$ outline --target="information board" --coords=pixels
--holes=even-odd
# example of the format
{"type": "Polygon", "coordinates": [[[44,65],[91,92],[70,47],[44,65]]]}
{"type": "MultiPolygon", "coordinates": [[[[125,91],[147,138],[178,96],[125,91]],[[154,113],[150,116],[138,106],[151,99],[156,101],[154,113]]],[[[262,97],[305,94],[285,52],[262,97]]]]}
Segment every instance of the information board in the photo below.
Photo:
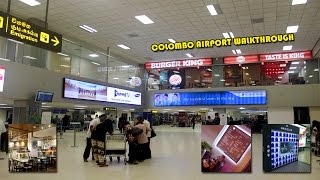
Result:
{"type": "Polygon", "coordinates": [[[62,44],[62,35],[57,33],[41,27],[27,22],[27,21],[21,19],[10,15],[0,11],[0,36],[1,36],[19,41],[30,45],[55,52],[61,52],[62,44]]]}

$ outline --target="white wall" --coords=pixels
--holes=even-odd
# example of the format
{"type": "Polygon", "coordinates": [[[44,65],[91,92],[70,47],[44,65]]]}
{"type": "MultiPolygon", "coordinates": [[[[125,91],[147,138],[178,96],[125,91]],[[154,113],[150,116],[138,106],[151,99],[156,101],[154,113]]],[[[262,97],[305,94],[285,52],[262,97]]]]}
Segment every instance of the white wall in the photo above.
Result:
{"type": "Polygon", "coordinates": [[[268,109],[268,124],[293,124],[294,122],[294,114],[293,107],[271,107],[269,108],[268,109]]]}
{"type": "Polygon", "coordinates": [[[320,107],[309,107],[310,114],[310,118],[311,122],[314,120],[316,120],[320,121],[320,107]]]}
{"type": "Polygon", "coordinates": [[[5,132],[5,127],[4,123],[6,120],[6,114],[7,110],[3,109],[0,109],[0,134],[3,132],[5,132]]]}

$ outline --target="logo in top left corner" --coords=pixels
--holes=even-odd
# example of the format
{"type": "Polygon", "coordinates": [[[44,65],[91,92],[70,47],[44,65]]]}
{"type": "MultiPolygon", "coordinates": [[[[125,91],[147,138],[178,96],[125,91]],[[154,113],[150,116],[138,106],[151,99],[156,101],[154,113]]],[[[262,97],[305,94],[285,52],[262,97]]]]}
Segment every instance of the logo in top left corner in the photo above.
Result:
{"type": "Polygon", "coordinates": [[[4,19],[1,15],[0,17],[0,28],[3,28],[4,20],[4,19]]]}

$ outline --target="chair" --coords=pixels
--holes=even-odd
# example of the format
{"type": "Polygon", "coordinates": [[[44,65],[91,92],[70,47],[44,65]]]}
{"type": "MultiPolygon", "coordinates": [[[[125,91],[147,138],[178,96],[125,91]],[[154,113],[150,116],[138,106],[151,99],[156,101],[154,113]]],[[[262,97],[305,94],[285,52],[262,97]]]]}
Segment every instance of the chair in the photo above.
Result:
{"type": "Polygon", "coordinates": [[[24,164],[23,168],[25,169],[23,170],[28,172],[29,171],[33,171],[34,167],[33,164],[33,160],[29,160],[28,163],[24,164]]]}
{"type": "Polygon", "coordinates": [[[17,172],[20,172],[24,170],[23,166],[21,166],[21,165],[17,160],[13,160],[12,164],[13,166],[13,170],[17,172]]]}

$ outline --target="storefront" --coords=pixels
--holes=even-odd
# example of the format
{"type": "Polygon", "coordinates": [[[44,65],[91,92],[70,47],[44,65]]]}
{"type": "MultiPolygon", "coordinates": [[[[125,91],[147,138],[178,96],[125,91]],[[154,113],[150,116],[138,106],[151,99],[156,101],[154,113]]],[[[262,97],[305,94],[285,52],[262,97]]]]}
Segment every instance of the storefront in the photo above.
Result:
{"type": "Polygon", "coordinates": [[[9,125],[9,132],[8,130],[9,138],[9,171],[12,172],[57,172],[57,158],[56,135],[56,126],[52,124],[46,125],[20,124],[16,124],[12,125],[9,125]]]}

